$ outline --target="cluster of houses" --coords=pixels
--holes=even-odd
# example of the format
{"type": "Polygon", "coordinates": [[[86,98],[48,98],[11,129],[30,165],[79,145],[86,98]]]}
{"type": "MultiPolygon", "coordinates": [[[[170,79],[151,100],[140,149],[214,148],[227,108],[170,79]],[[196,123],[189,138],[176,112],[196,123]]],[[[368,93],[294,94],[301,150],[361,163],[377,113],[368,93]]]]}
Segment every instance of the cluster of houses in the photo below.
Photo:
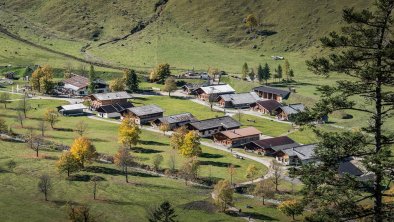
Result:
{"type": "MultiPolygon", "coordinates": [[[[88,107],[82,104],[75,104],[59,106],[58,111],[64,115],[79,115],[84,113],[88,109],[95,111],[98,117],[107,118],[123,118],[128,115],[133,118],[136,124],[143,125],[149,125],[158,128],[165,123],[171,131],[183,126],[190,130],[197,131],[200,137],[205,138],[211,138],[215,143],[228,148],[242,148],[247,151],[256,153],[262,155],[275,157],[276,161],[287,166],[297,166],[312,162],[318,161],[315,157],[314,152],[317,144],[300,144],[286,136],[281,136],[273,138],[269,138],[263,137],[262,132],[253,127],[247,127],[243,128],[241,123],[229,116],[224,116],[200,120],[190,113],[182,113],[168,116],[164,116],[164,110],[160,107],[153,104],[135,107],[129,100],[133,97],[126,92],[105,92],[104,87],[98,89],[103,91],[82,97],[90,105],[88,107]]],[[[188,85],[183,88],[186,93],[195,95],[202,100],[207,101],[213,99],[223,108],[248,108],[265,114],[276,115],[278,119],[289,120],[292,114],[304,111],[304,106],[301,104],[282,105],[281,102],[289,97],[290,92],[270,87],[264,86],[254,88],[252,92],[237,94],[231,86],[227,85],[201,86],[188,85]]],[[[349,173],[367,181],[372,175],[362,168],[359,159],[351,157],[348,160],[343,162],[339,167],[338,171],[341,173],[349,173]]],[[[68,85],[64,84],[76,95],[82,95],[87,94],[87,90],[86,79],[80,78],[80,76],[75,76],[66,81],[68,85]],[[74,87],[76,82],[81,83],[79,87],[74,87]]]]}
{"type": "MultiPolygon", "coordinates": [[[[88,95],[89,79],[83,76],[75,74],[71,74],[70,78],[68,78],[62,81],[62,85],[56,89],[58,94],[72,96],[86,96],[88,95]]],[[[93,81],[94,89],[95,93],[104,93],[109,92],[109,84],[108,84],[104,81],[100,79],[97,79],[93,81]]]]}
{"type": "Polygon", "coordinates": [[[305,110],[305,106],[299,103],[297,104],[282,105],[283,100],[288,99],[291,92],[289,91],[267,86],[254,87],[252,92],[242,93],[238,93],[228,84],[215,85],[205,86],[207,85],[187,84],[182,87],[184,93],[190,95],[194,95],[201,100],[216,103],[223,108],[248,109],[265,114],[276,116],[277,119],[281,120],[292,121],[292,114],[296,114],[305,110]]]}

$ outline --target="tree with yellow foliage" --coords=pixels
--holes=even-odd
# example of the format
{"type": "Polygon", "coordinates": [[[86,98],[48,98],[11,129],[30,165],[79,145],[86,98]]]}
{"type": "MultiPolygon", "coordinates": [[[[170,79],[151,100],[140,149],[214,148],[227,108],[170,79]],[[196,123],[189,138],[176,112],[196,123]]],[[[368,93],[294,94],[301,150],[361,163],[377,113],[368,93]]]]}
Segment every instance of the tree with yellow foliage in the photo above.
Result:
{"type": "Polygon", "coordinates": [[[180,148],[180,154],[186,157],[191,157],[200,155],[202,151],[200,145],[200,138],[197,131],[190,131],[185,135],[183,143],[180,148]]]}
{"type": "Polygon", "coordinates": [[[58,161],[57,160],[56,166],[59,172],[61,173],[63,172],[67,172],[67,175],[69,178],[70,174],[70,173],[78,171],[80,167],[79,163],[72,153],[68,151],[68,152],[63,153],[58,161]]]}
{"type": "Polygon", "coordinates": [[[134,161],[133,158],[133,157],[130,153],[126,148],[120,148],[114,157],[114,163],[120,168],[121,168],[125,175],[126,183],[128,183],[128,167],[132,165],[134,161]]]}
{"type": "Polygon", "coordinates": [[[184,141],[184,138],[188,131],[186,127],[184,126],[178,128],[172,133],[170,141],[170,146],[172,149],[179,150],[182,145],[184,141]]]}
{"type": "Polygon", "coordinates": [[[233,192],[234,192],[229,181],[225,180],[221,180],[215,185],[214,190],[212,196],[214,200],[215,204],[219,206],[222,212],[223,212],[226,210],[227,206],[233,202],[233,192]]]}
{"type": "Polygon", "coordinates": [[[33,72],[30,80],[33,90],[37,90],[39,92],[44,93],[48,93],[52,90],[54,85],[53,82],[53,69],[49,65],[45,65],[41,67],[39,67],[33,72]]]}
{"type": "Polygon", "coordinates": [[[141,130],[137,124],[135,124],[134,119],[130,116],[126,116],[122,121],[119,127],[119,143],[126,147],[130,148],[130,149],[135,145],[137,144],[140,136],[141,130]]]}
{"type": "Polygon", "coordinates": [[[246,26],[250,28],[250,31],[253,31],[256,26],[257,28],[258,22],[256,16],[253,14],[249,14],[246,18],[246,20],[245,18],[246,26]]]}
{"type": "Polygon", "coordinates": [[[94,146],[88,138],[84,137],[80,137],[76,139],[75,139],[70,149],[71,154],[74,156],[79,163],[82,168],[84,168],[84,164],[91,161],[91,160],[97,156],[97,154],[96,150],[94,146]]]}
{"type": "Polygon", "coordinates": [[[117,78],[115,79],[111,81],[110,80],[109,87],[112,92],[123,91],[124,91],[125,87],[124,80],[123,78],[117,78]]]}
{"type": "Polygon", "coordinates": [[[246,174],[246,178],[248,179],[252,179],[252,184],[255,177],[256,177],[258,173],[258,169],[254,164],[250,164],[247,169],[246,174]]]}
{"type": "Polygon", "coordinates": [[[47,109],[45,113],[44,120],[45,118],[45,121],[49,122],[51,126],[52,129],[54,129],[54,124],[58,122],[59,120],[59,116],[57,111],[53,109],[47,109]]]}
{"type": "Polygon", "coordinates": [[[295,220],[295,216],[297,215],[301,215],[303,212],[303,205],[300,201],[294,200],[286,200],[288,201],[283,201],[278,207],[278,208],[280,211],[288,216],[292,216],[293,221],[295,220]]]}

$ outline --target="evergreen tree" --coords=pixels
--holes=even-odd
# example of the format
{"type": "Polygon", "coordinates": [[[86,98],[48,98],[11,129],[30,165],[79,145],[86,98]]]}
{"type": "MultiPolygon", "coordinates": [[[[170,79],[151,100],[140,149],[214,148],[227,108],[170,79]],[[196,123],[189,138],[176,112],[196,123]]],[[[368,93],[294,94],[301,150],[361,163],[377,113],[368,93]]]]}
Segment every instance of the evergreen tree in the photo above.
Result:
{"type": "Polygon", "coordinates": [[[261,84],[261,83],[264,79],[264,71],[261,65],[261,63],[258,67],[257,72],[257,78],[260,84],[261,84]]]}
{"type": "Polygon", "coordinates": [[[265,80],[267,86],[268,83],[268,81],[271,77],[271,74],[269,66],[266,62],[265,65],[263,69],[263,80],[265,80]]]}
{"type": "Polygon", "coordinates": [[[136,70],[130,69],[126,69],[124,72],[124,81],[127,88],[129,90],[132,92],[134,92],[138,91],[139,85],[139,80],[137,75],[135,71],[136,70]]]}
{"type": "Polygon", "coordinates": [[[276,73],[275,77],[279,79],[278,80],[279,82],[282,78],[283,74],[283,70],[281,65],[279,64],[276,70],[275,69],[276,73]]]}
{"type": "Polygon", "coordinates": [[[96,78],[97,78],[94,70],[94,66],[92,65],[90,66],[89,75],[89,83],[88,90],[89,94],[91,94],[95,92],[95,82],[96,78]]]}
{"type": "Polygon", "coordinates": [[[290,79],[290,65],[287,59],[286,58],[284,65],[284,73],[286,77],[287,83],[290,79]]]}
{"type": "Polygon", "coordinates": [[[172,206],[168,201],[164,201],[158,208],[154,210],[154,212],[150,215],[149,216],[148,221],[151,222],[173,222],[177,221],[174,219],[178,216],[175,213],[175,211],[172,206]]]}
{"type": "Polygon", "coordinates": [[[295,76],[294,73],[293,69],[290,69],[289,74],[290,80],[293,80],[294,76],[295,76]]]}
{"type": "Polygon", "coordinates": [[[241,78],[243,79],[247,79],[246,78],[249,72],[248,64],[245,62],[242,67],[242,73],[240,74],[242,74],[241,78]]]}
{"type": "Polygon", "coordinates": [[[327,132],[315,130],[320,141],[315,150],[315,154],[320,163],[304,165],[298,172],[305,186],[303,190],[305,203],[313,207],[313,213],[309,216],[309,220],[332,221],[346,221],[353,220],[382,222],[383,221],[393,221],[394,202],[383,202],[384,197],[390,195],[384,192],[391,186],[390,181],[394,180],[394,165],[392,149],[389,148],[394,142],[394,133],[386,121],[394,115],[394,94],[393,90],[394,82],[393,68],[394,64],[394,40],[392,34],[392,14],[394,6],[394,0],[377,0],[375,6],[376,12],[365,10],[357,12],[352,9],[344,9],[343,18],[348,25],[342,29],[342,33],[331,32],[329,36],[321,39],[323,46],[330,48],[331,54],[327,57],[317,58],[307,62],[309,69],[326,77],[332,72],[344,75],[348,80],[340,80],[334,85],[318,87],[323,97],[307,114],[303,114],[303,123],[318,119],[336,110],[348,109],[357,111],[366,115],[363,119],[365,126],[360,131],[332,132],[327,132]],[[360,166],[374,175],[364,182],[355,176],[344,174],[338,174],[338,168],[341,163],[349,160],[349,157],[358,157],[360,166]]]}
{"type": "Polygon", "coordinates": [[[255,81],[254,80],[256,76],[256,75],[253,68],[252,67],[250,74],[249,72],[249,77],[251,81],[255,81]]]}

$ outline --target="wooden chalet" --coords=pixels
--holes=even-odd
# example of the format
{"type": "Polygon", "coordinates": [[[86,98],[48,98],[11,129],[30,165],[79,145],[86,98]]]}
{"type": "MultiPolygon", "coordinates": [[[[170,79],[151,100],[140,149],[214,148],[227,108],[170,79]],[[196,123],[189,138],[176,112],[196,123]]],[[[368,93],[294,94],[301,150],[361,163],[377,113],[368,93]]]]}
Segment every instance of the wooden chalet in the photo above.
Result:
{"type": "Polygon", "coordinates": [[[280,136],[282,137],[277,137],[271,138],[255,141],[253,141],[245,145],[245,148],[253,151],[263,155],[269,155],[273,156],[274,155],[279,151],[283,150],[284,149],[292,148],[300,145],[290,138],[286,136],[280,136]]]}
{"type": "Polygon", "coordinates": [[[224,117],[219,117],[198,121],[192,122],[188,124],[187,125],[189,130],[195,130],[199,132],[199,136],[202,137],[210,137],[219,132],[223,131],[236,129],[240,128],[241,124],[239,122],[228,116],[222,116],[224,117]]]}
{"type": "Polygon", "coordinates": [[[302,112],[305,110],[305,106],[304,105],[299,103],[300,104],[291,104],[284,106],[278,107],[276,110],[276,115],[277,119],[282,120],[291,121],[292,119],[292,115],[297,114],[300,112],[302,112]]]}
{"type": "Polygon", "coordinates": [[[206,101],[217,101],[218,96],[225,94],[231,94],[235,93],[235,91],[230,85],[226,84],[222,85],[214,85],[203,87],[201,87],[196,90],[196,94],[199,99],[206,101]]]}
{"type": "Polygon", "coordinates": [[[160,125],[164,124],[168,124],[171,131],[172,130],[173,130],[180,127],[185,125],[191,122],[197,121],[197,119],[190,113],[182,113],[180,114],[173,115],[169,116],[166,116],[159,118],[152,122],[152,125],[156,127],[160,127],[160,125]]]}
{"type": "Polygon", "coordinates": [[[249,93],[229,94],[219,95],[217,100],[219,105],[222,107],[227,108],[249,108],[251,104],[255,103],[260,99],[258,95],[254,92],[249,92],[249,93]]]}
{"type": "Polygon", "coordinates": [[[272,87],[266,86],[258,86],[260,87],[256,87],[253,89],[262,99],[266,99],[275,100],[279,102],[281,102],[285,99],[289,99],[288,98],[290,95],[290,91],[288,91],[272,87]]]}
{"type": "Polygon", "coordinates": [[[123,104],[127,103],[127,100],[133,98],[127,92],[123,91],[119,92],[103,93],[92,94],[88,96],[85,97],[85,99],[90,101],[91,103],[91,107],[95,109],[99,108],[99,107],[107,105],[111,105],[119,103],[123,104]]]}
{"type": "Polygon", "coordinates": [[[293,165],[297,166],[308,163],[312,161],[315,161],[314,152],[315,147],[316,149],[316,144],[310,144],[306,145],[302,145],[290,148],[284,149],[280,151],[277,152],[275,156],[277,161],[284,165],[293,165]]]}
{"type": "Polygon", "coordinates": [[[189,83],[185,84],[185,85],[181,87],[183,91],[183,93],[187,94],[188,95],[195,95],[198,93],[195,91],[201,87],[204,87],[208,85],[207,83],[205,84],[198,84],[189,83]]]}
{"type": "MultiPolygon", "coordinates": [[[[88,95],[88,93],[89,79],[83,76],[72,74],[73,75],[69,78],[62,81],[64,85],[63,88],[63,93],[75,96],[84,96],[88,95]]],[[[109,91],[109,86],[103,81],[99,79],[98,79],[94,81],[95,93],[105,93],[109,91]]]]}
{"type": "Polygon", "coordinates": [[[101,106],[96,109],[97,113],[97,116],[99,116],[103,118],[119,118],[121,117],[121,113],[127,109],[133,107],[133,104],[129,102],[124,102],[126,103],[118,103],[106,105],[101,106]]]}
{"type": "Polygon", "coordinates": [[[243,128],[224,131],[216,133],[213,137],[214,137],[214,142],[223,145],[227,147],[239,147],[244,145],[250,142],[259,140],[260,138],[261,132],[255,128],[253,127],[246,127],[248,128],[243,128]]]}
{"type": "Polygon", "coordinates": [[[164,110],[159,107],[155,105],[148,105],[144,106],[136,107],[129,108],[122,112],[122,116],[130,115],[134,120],[136,124],[145,125],[143,124],[148,124],[158,119],[163,117],[164,110]]]}
{"type": "Polygon", "coordinates": [[[250,106],[253,111],[261,112],[261,113],[265,114],[274,115],[277,108],[281,107],[281,105],[278,101],[274,100],[260,100],[254,103],[250,106]]]}

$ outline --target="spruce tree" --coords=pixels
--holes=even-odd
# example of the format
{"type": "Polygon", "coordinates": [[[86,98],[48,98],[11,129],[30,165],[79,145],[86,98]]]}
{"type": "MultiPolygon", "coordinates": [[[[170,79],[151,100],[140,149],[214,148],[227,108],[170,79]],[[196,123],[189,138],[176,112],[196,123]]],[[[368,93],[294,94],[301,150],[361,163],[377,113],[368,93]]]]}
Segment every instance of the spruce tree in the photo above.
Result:
{"type": "Polygon", "coordinates": [[[95,83],[96,77],[94,69],[94,66],[92,65],[90,66],[89,75],[89,80],[88,93],[91,94],[95,92],[95,83]]]}
{"type": "Polygon", "coordinates": [[[178,216],[175,213],[175,211],[172,206],[168,201],[164,201],[158,208],[154,210],[151,215],[149,215],[148,221],[151,222],[173,222],[177,221],[174,219],[178,216]]]}
{"type": "Polygon", "coordinates": [[[266,85],[268,85],[268,81],[271,77],[271,74],[269,66],[266,62],[265,65],[263,69],[263,78],[266,82],[266,85]]]}
{"type": "Polygon", "coordinates": [[[241,72],[242,76],[241,77],[242,79],[246,79],[247,76],[249,72],[249,68],[247,63],[245,62],[242,67],[242,74],[241,72]]]}
{"type": "Polygon", "coordinates": [[[318,119],[336,110],[353,110],[364,116],[360,122],[361,131],[329,132],[315,130],[320,141],[314,152],[320,163],[304,165],[297,173],[305,185],[303,191],[305,203],[312,207],[313,212],[307,220],[314,221],[342,221],[357,220],[381,222],[394,220],[393,215],[394,203],[384,199],[394,196],[385,191],[391,187],[394,179],[394,167],[393,154],[390,145],[394,144],[394,131],[386,121],[394,115],[394,94],[393,90],[394,82],[394,40],[392,36],[392,13],[394,5],[394,0],[376,0],[375,11],[363,10],[358,12],[353,9],[344,9],[343,18],[347,26],[343,27],[341,33],[331,32],[329,36],[321,39],[323,46],[329,48],[331,53],[328,57],[315,58],[307,63],[309,69],[318,74],[328,77],[330,72],[334,72],[344,76],[344,80],[337,81],[335,85],[318,87],[323,97],[312,109],[302,115],[301,122],[307,122],[318,119]],[[338,168],[340,164],[347,161],[349,157],[360,158],[360,167],[364,168],[371,175],[368,180],[361,180],[357,177],[347,174],[338,174],[338,168]]]}
{"type": "Polygon", "coordinates": [[[264,72],[262,67],[261,64],[258,66],[257,73],[257,78],[260,84],[261,84],[261,83],[264,79],[264,72]]]}
{"type": "Polygon", "coordinates": [[[125,84],[128,90],[132,91],[130,92],[134,92],[138,91],[139,87],[139,80],[137,75],[134,69],[128,69],[124,71],[124,78],[125,84]]]}

